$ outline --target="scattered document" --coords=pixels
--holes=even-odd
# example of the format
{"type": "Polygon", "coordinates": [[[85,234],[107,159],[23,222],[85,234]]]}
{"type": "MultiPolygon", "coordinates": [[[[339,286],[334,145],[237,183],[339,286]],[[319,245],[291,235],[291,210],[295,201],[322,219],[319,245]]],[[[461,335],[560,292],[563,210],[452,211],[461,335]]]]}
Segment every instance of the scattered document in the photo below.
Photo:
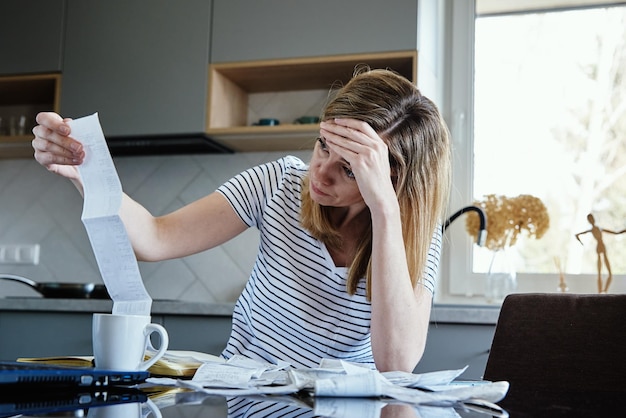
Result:
{"type": "MultiPolygon", "coordinates": [[[[153,383],[172,384],[210,395],[233,396],[260,396],[293,395],[307,393],[314,399],[318,409],[338,411],[335,416],[353,416],[338,412],[350,407],[350,401],[343,402],[337,399],[366,398],[399,402],[420,407],[420,411],[425,413],[429,406],[436,407],[439,413],[445,410],[455,417],[453,408],[460,405],[482,411],[486,411],[494,416],[507,416],[505,412],[494,403],[503,399],[509,388],[508,382],[481,382],[477,384],[453,384],[454,380],[467,369],[449,370],[420,374],[400,372],[381,373],[369,367],[340,360],[322,359],[319,368],[307,368],[297,369],[289,368],[284,362],[274,365],[240,356],[235,356],[225,362],[204,362],[191,380],[147,380],[153,383]]],[[[376,401],[368,404],[368,412],[360,411],[365,416],[377,416],[381,404],[376,401]]]]}
{"type": "Polygon", "coordinates": [[[398,371],[386,372],[381,373],[387,380],[392,383],[399,386],[417,388],[426,388],[436,390],[436,387],[443,385],[449,385],[458,377],[467,370],[468,366],[457,370],[447,370],[423,373],[419,374],[398,371]]]}
{"type": "Polygon", "coordinates": [[[371,370],[365,373],[340,375],[329,378],[325,378],[317,380],[314,385],[314,395],[320,397],[379,397],[385,395],[384,387],[385,383],[379,372],[371,370]]]}
{"type": "Polygon", "coordinates": [[[236,355],[224,362],[204,362],[197,370],[192,379],[193,384],[206,388],[217,388],[246,389],[258,387],[263,387],[271,385],[285,385],[289,383],[288,378],[288,372],[284,370],[290,366],[286,363],[282,362],[276,365],[267,363],[236,355]]]}
{"type": "Polygon", "coordinates": [[[304,406],[303,411],[312,410],[317,415],[335,418],[379,418],[383,407],[390,404],[400,404],[412,407],[418,416],[425,418],[460,418],[456,409],[468,410],[493,417],[507,418],[509,414],[495,403],[505,397],[509,387],[508,382],[463,382],[454,380],[467,369],[439,371],[421,374],[394,372],[381,373],[367,366],[339,360],[323,359],[319,368],[293,369],[282,363],[274,365],[241,356],[235,356],[227,361],[208,361],[203,363],[191,380],[159,379],[150,378],[146,381],[152,384],[169,385],[193,391],[168,398],[167,402],[180,403],[201,402],[202,395],[213,396],[242,397],[270,402],[283,402],[289,405],[304,406]]]}
{"type": "Polygon", "coordinates": [[[78,119],[69,122],[73,138],[81,142],[85,151],[85,160],[78,168],[83,181],[84,191],[84,204],[81,218],[88,234],[103,281],[113,301],[113,314],[124,314],[150,315],[152,300],[144,286],[136,259],[124,225],[119,215],[122,199],[122,188],[102,130],[97,113],[92,115],[78,119]]]}

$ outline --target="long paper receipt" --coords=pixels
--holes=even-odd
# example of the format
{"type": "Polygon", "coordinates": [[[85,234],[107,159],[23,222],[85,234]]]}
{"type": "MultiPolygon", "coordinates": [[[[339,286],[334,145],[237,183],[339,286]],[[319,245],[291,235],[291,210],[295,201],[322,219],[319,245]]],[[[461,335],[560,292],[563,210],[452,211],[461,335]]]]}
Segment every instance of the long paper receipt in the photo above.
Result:
{"type": "Polygon", "coordinates": [[[144,286],[136,259],[124,225],[119,215],[122,199],[122,187],[110,154],[97,114],[77,119],[69,122],[72,137],[81,142],[85,151],[85,160],[78,168],[84,187],[84,204],[81,218],[89,237],[103,281],[114,303],[112,313],[119,314],[150,315],[152,300],[144,286]]]}

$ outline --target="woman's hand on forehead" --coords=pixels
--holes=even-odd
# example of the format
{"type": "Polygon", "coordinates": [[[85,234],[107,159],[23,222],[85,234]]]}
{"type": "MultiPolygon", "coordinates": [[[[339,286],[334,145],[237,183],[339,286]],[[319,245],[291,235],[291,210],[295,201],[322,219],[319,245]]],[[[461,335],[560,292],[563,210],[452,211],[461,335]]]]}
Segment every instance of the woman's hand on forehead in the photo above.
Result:
{"type": "Polygon", "coordinates": [[[382,141],[378,135],[370,125],[366,122],[354,119],[344,118],[340,119],[330,119],[322,122],[321,125],[322,129],[336,136],[358,143],[365,145],[376,139],[382,141]]]}
{"type": "Polygon", "coordinates": [[[387,145],[368,123],[354,119],[336,119],[325,121],[320,124],[320,132],[326,141],[326,144],[349,164],[358,184],[361,193],[366,203],[370,208],[379,201],[395,194],[391,178],[387,145]]]}

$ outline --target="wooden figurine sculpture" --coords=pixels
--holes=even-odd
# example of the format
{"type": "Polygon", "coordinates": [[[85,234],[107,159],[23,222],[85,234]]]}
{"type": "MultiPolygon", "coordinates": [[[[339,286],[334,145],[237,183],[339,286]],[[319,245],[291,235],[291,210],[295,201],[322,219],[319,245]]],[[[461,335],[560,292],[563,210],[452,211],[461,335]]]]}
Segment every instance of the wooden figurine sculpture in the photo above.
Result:
{"type": "Polygon", "coordinates": [[[575,236],[578,241],[582,244],[582,242],[579,237],[584,234],[591,233],[594,238],[597,242],[596,250],[597,256],[598,292],[601,293],[607,293],[612,280],[612,273],[603,238],[603,233],[607,233],[617,235],[624,233],[626,229],[618,232],[601,228],[596,225],[594,216],[592,214],[588,214],[587,219],[591,225],[591,229],[578,233],[575,236]],[[606,284],[602,287],[602,278],[601,273],[603,261],[608,274],[606,284]]]}

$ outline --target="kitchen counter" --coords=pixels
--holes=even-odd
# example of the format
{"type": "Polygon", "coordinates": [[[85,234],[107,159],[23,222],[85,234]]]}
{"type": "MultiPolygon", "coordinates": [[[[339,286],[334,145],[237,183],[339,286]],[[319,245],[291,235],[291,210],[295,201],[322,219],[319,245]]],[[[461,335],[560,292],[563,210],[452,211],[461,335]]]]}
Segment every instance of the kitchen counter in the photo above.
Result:
{"type": "MultiPolygon", "coordinates": [[[[59,312],[112,312],[112,301],[108,300],[86,299],[48,299],[36,297],[24,298],[0,298],[0,311],[36,311],[59,312]]],[[[431,323],[486,324],[496,324],[500,306],[467,305],[451,305],[435,304],[432,311],[431,323]]],[[[234,303],[210,303],[188,302],[172,300],[154,300],[152,306],[152,315],[226,316],[231,316],[233,311],[234,303]]]]}
{"type": "Polygon", "coordinates": [[[470,324],[496,325],[500,311],[500,305],[467,305],[445,304],[435,304],[432,310],[430,322],[434,324],[441,323],[470,324]]]}
{"type": "MultiPolygon", "coordinates": [[[[17,297],[13,298],[0,298],[0,312],[5,311],[36,311],[80,313],[81,312],[111,312],[113,304],[111,300],[95,299],[49,299],[36,297],[24,298],[17,297]]],[[[233,311],[234,304],[230,303],[210,303],[184,302],[173,300],[153,300],[151,312],[154,315],[179,315],[202,316],[231,316],[233,311]]]]}

